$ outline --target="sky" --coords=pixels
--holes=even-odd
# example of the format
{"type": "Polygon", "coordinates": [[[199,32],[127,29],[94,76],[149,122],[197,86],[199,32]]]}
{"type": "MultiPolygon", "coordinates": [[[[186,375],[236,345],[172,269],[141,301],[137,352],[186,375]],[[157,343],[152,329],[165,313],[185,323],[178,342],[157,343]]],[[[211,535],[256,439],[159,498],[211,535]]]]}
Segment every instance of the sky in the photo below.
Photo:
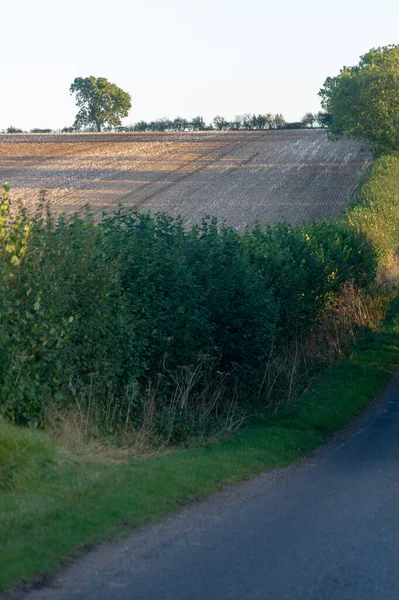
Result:
{"type": "Polygon", "coordinates": [[[231,120],[236,114],[280,112],[290,121],[299,120],[305,112],[321,109],[317,93],[327,76],[335,76],[343,66],[357,64],[360,56],[372,48],[399,42],[399,0],[335,0],[329,3],[318,0],[151,0],[0,0],[1,45],[0,62],[1,83],[0,104],[0,129],[13,125],[28,130],[35,127],[56,129],[72,125],[77,109],[68,89],[75,77],[105,77],[132,95],[132,109],[124,124],[164,117],[202,115],[209,123],[217,113],[231,120]]]}

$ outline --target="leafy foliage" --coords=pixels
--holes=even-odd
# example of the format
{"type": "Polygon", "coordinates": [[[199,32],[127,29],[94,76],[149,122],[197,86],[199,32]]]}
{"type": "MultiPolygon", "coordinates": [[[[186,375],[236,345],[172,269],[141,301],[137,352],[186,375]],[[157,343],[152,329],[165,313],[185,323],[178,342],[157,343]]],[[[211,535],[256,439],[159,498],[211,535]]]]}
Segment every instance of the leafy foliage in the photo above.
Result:
{"type": "Polygon", "coordinates": [[[377,152],[386,152],[399,149],[399,97],[398,93],[399,79],[399,46],[391,45],[371,50],[360,58],[359,64],[353,67],[343,67],[338,76],[327,78],[319,93],[322,99],[322,107],[331,114],[332,120],[330,128],[333,134],[341,134],[346,131],[350,135],[364,137],[377,152]]]}
{"type": "Polygon", "coordinates": [[[284,223],[269,227],[264,232],[258,227],[243,237],[243,244],[249,254],[251,261],[260,271],[267,288],[273,292],[278,306],[276,322],[277,331],[276,342],[280,345],[309,330],[318,320],[327,304],[337,296],[343,284],[349,280],[359,287],[367,286],[375,278],[376,266],[375,255],[365,236],[357,234],[344,223],[332,221],[312,224],[302,227],[291,227],[284,223]]]}
{"type": "Polygon", "coordinates": [[[44,423],[49,406],[80,402],[84,389],[104,411],[114,397],[122,406],[119,417],[140,425],[145,419],[150,405],[161,430],[170,427],[170,401],[189,380],[190,400],[181,393],[174,409],[173,433],[168,431],[169,438],[179,439],[188,435],[189,421],[195,424],[195,412],[190,416],[192,397],[200,403],[209,425],[231,404],[246,406],[257,389],[272,348],[283,348],[299,335],[309,332],[346,281],[353,281],[358,287],[366,287],[375,279],[376,257],[364,234],[343,223],[322,223],[293,228],[283,223],[262,231],[258,228],[241,236],[234,230],[209,219],[187,231],[182,221],[163,214],[153,215],[121,209],[95,224],[90,212],[54,218],[48,210],[43,192],[39,211],[30,217],[21,203],[12,213],[9,191],[6,185],[0,203],[0,407],[2,415],[13,422],[34,425],[44,423]],[[224,392],[215,401],[213,382],[222,380],[224,392]],[[128,401],[125,390],[133,390],[128,401]]]}
{"type": "Polygon", "coordinates": [[[15,127],[11,125],[6,130],[7,133],[9,134],[13,134],[24,133],[24,131],[22,129],[15,127]]]}
{"type": "MultiPolygon", "coordinates": [[[[179,116],[174,119],[163,118],[148,122],[144,121],[140,121],[134,124],[122,127],[118,127],[118,131],[135,131],[139,132],[152,131],[202,131],[207,130],[228,131],[247,130],[290,129],[293,124],[287,123],[281,113],[275,114],[270,113],[257,115],[249,113],[242,115],[238,115],[231,121],[226,120],[223,116],[217,115],[213,120],[211,124],[206,125],[205,120],[200,115],[188,120],[179,116]]],[[[294,124],[299,128],[304,125],[301,123],[294,124]]]]}
{"type": "Polygon", "coordinates": [[[70,94],[76,94],[76,103],[79,109],[75,119],[74,127],[78,129],[93,126],[99,131],[106,125],[112,127],[121,126],[121,118],[127,117],[131,106],[131,96],[120,88],[101,77],[97,78],[91,76],[86,78],[76,77],[70,88],[70,94]]]}
{"type": "Polygon", "coordinates": [[[309,126],[313,128],[316,123],[317,125],[318,119],[318,118],[317,114],[311,112],[307,112],[302,118],[301,121],[302,125],[306,127],[309,126]]]}
{"type": "Polygon", "coordinates": [[[367,179],[360,191],[353,206],[349,210],[347,214],[348,221],[355,230],[364,232],[372,244],[377,253],[380,264],[384,264],[389,257],[396,254],[399,246],[399,158],[395,155],[387,155],[378,158],[370,168],[367,179]]]}

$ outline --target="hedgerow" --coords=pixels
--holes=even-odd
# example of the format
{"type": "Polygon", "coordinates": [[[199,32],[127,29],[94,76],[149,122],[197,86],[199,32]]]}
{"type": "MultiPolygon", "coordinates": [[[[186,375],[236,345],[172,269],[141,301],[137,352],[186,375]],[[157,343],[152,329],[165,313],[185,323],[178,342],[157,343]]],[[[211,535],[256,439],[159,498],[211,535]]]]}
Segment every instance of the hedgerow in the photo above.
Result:
{"type": "Polygon", "coordinates": [[[347,212],[346,218],[351,227],[366,234],[377,254],[379,262],[383,264],[389,256],[396,253],[399,245],[399,157],[395,154],[378,157],[368,171],[368,175],[354,203],[347,212]]]}
{"type": "Polygon", "coordinates": [[[365,234],[344,222],[323,222],[295,228],[282,223],[262,230],[258,227],[243,235],[211,218],[187,231],[182,220],[159,214],[153,216],[122,208],[95,224],[90,212],[54,218],[46,205],[44,194],[36,214],[29,215],[21,203],[13,212],[7,185],[1,198],[0,227],[0,405],[3,416],[18,424],[43,425],[50,409],[80,402],[84,395],[104,410],[118,410],[119,418],[140,426],[146,418],[151,403],[152,418],[160,429],[169,429],[169,435],[186,436],[188,418],[195,425],[200,413],[211,424],[233,402],[235,408],[247,405],[257,389],[271,351],[281,351],[300,335],[308,334],[325,309],[338,296],[344,282],[352,282],[361,289],[371,285],[376,276],[376,255],[365,234]],[[171,408],[170,397],[177,399],[171,408]]]}

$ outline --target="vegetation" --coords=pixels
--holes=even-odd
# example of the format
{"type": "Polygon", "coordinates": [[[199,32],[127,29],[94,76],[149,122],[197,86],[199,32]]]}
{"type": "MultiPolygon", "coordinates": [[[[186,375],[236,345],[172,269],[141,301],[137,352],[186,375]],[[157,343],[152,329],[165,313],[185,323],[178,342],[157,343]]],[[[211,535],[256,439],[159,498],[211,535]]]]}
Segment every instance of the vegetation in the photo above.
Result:
{"type": "MultiPolygon", "coordinates": [[[[76,437],[72,439],[67,451],[57,437],[55,442],[43,433],[0,423],[0,468],[9,474],[2,482],[0,492],[2,510],[0,514],[0,591],[7,588],[16,580],[31,580],[40,575],[45,576],[69,556],[105,539],[126,534],[130,529],[178,510],[182,505],[216,491],[222,482],[233,484],[270,468],[287,465],[328,439],[329,435],[362,411],[369,401],[378,395],[396,367],[399,355],[398,316],[386,320],[380,331],[363,336],[351,357],[321,375],[296,405],[276,418],[270,415],[266,421],[219,442],[137,460],[125,460],[108,454],[106,447],[97,453],[87,444],[84,452],[77,453],[76,437]]],[[[398,315],[397,302],[392,314],[398,315]]]]}
{"type": "Polygon", "coordinates": [[[387,153],[399,150],[399,96],[397,92],[399,84],[399,46],[391,45],[371,50],[360,58],[359,64],[353,67],[343,67],[338,76],[327,78],[319,93],[322,99],[322,106],[332,117],[330,129],[333,134],[341,134],[346,131],[348,134],[365,138],[376,151],[387,153]]]}
{"type": "Polygon", "coordinates": [[[282,114],[257,114],[247,113],[243,115],[238,115],[231,121],[226,120],[223,116],[217,115],[210,124],[206,124],[204,119],[200,115],[190,120],[178,116],[174,119],[163,118],[148,122],[144,121],[118,128],[121,131],[155,132],[172,131],[203,131],[208,130],[227,131],[250,130],[266,130],[289,129],[318,125],[324,127],[324,122],[320,121],[322,113],[312,116],[312,122],[304,121],[293,123],[286,122],[282,114]]]}
{"type": "Polygon", "coordinates": [[[322,111],[317,112],[319,113],[313,113],[309,112],[304,115],[300,123],[304,127],[312,127],[310,128],[319,127],[324,128],[329,126],[330,122],[330,114],[322,111]]]}
{"type": "Polygon", "coordinates": [[[11,134],[23,133],[23,130],[15,127],[11,125],[7,128],[6,133],[11,134]]]}
{"type": "Polygon", "coordinates": [[[45,194],[38,212],[29,216],[21,203],[12,213],[10,194],[5,185],[0,212],[0,312],[0,410],[4,418],[20,425],[43,426],[72,405],[95,421],[102,436],[122,430],[147,430],[169,442],[183,442],[194,436],[209,435],[231,427],[265,409],[279,406],[282,398],[292,398],[302,389],[320,358],[331,355],[331,346],[341,352],[321,329],[336,329],[343,316],[347,328],[369,325],[367,302],[373,296],[376,278],[397,252],[399,224],[399,158],[383,157],[375,162],[355,203],[340,222],[315,223],[300,228],[279,224],[261,231],[259,227],[242,235],[209,219],[187,231],[182,221],[160,214],[154,216],[121,209],[95,224],[89,212],[54,219],[46,207],[45,194]],[[359,318],[347,305],[361,303],[365,318],[359,318]],[[314,336],[319,336],[318,351],[310,350],[314,336]]]}
{"type": "MultiPolygon", "coordinates": [[[[320,359],[342,351],[323,329],[342,327],[350,331],[371,324],[367,307],[374,302],[376,279],[395,254],[398,246],[398,193],[399,165],[397,157],[379,158],[354,205],[342,220],[297,227],[280,224],[261,230],[258,226],[242,235],[210,218],[187,231],[183,221],[160,214],[153,216],[122,208],[96,224],[90,212],[53,218],[43,191],[38,212],[29,216],[22,203],[13,208],[7,184],[0,205],[0,416],[15,424],[45,427],[73,407],[86,415],[102,436],[124,431],[147,430],[171,444],[225,430],[268,409],[276,409],[284,398],[290,401],[307,383],[320,359]],[[347,308],[351,302],[362,310],[347,308]]],[[[108,93],[107,81],[77,78],[71,88],[81,97],[83,114],[92,115],[84,103],[96,84],[94,96],[108,93]]],[[[284,125],[282,115],[246,115],[236,119],[237,127],[276,128],[284,125]]],[[[310,126],[330,116],[307,113],[301,123],[310,126]]],[[[171,126],[184,131],[190,122],[177,118],[171,126]]],[[[212,126],[222,130],[228,122],[217,116],[212,126]]],[[[205,122],[199,115],[190,124],[200,130],[205,122]]]]}
{"type": "Polygon", "coordinates": [[[112,127],[121,126],[121,118],[127,117],[131,106],[131,96],[120,88],[101,77],[97,78],[91,76],[86,78],[76,77],[70,88],[70,93],[76,95],[76,103],[79,109],[75,119],[74,127],[77,129],[93,126],[100,132],[105,125],[112,127]]]}
{"type": "Polygon", "coordinates": [[[319,223],[293,228],[281,223],[262,232],[259,227],[241,236],[233,229],[209,219],[187,231],[182,221],[163,214],[152,216],[122,209],[95,224],[89,212],[53,220],[43,197],[41,210],[30,217],[22,205],[12,214],[10,196],[6,186],[0,207],[0,355],[0,413],[16,424],[44,425],[52,410],[94,403],[104,425],[110,411],[117,420],[108,429],[120,426],[143,427],[150,419],[152,427],[169,441],[182,441],[191,436],[213,433],[246,412],[256,411],[273,400],[271,393],[286,385],[292,389],[292,375],[276,367],[291,345],[310,334],[327,309],[337,302],[346,283],[367,291],[374,282],[377,264],[375,253],[365,234],[344,223],[319,223]]]}
{"type": "MultiPolygon", "coordinates": [[[[328,127],[330,123],[330,114],[320,111],[316,113],[306,113],[300,122],[287,122],[282,114],[257,114],[247,113],[243,115],[237,115],[231,122],[218,114],[208,125],[202,116],[198,116],[188,119],[178,116],[174,119],[160,118],[149,122],[142,120],[133,124],[122,126],[120,121],[107,121],[102,124],[101,129],[108,131],[133,132],[183,132],[208,131],[212,130],[223,131],[258,130],[299,129],[309,127],[328,127]]],[[[88,131],[99,130],[95,120],[85,118],[76,120],[74,125],[62,128],[60,133],[72,133],[80,131],[88,131]]],[[[52,133],[52,129],[44,129],[36,128],[31,130],[31,133],[52,133]]],[[[20,129],[9,127],[6,133],[25,133],[20,129]]]]}
{"type": "MultiPolygon", "coordinates": [[[[361,411],[382,388],[397,365],[399,351],[397,299],[387,320],[380,326],[392,293],[399,241],[399,158],[395,155],[378,158],[354,203],[340,220],[292,228],[285,223],[240,234],[210,218],[188,230],[180,219],[122,209],[95,223],[90,211],[53,218],[43,191],[38,211],[30,216],[21,202],[12,208],[9,187],[5,184],[0,205],[0,511],[0,589],[5,589],[14,579],[34,577],[39,571],[53,569],[63,558],[86,544],[120,533],[123,526],[137,526],[217,489],[220,481],[234,482],[274,466],[285,465],[326,440],[327,436],[361,411]],[[197,444],[141,460],[132,460],[142,443],[144,449],[189,442],[195,438],[197,444]],[[211,435],[234,430],[245,419],[252,425],[235,435],[208,445],[211,435]],[[339,355],[344,359],[315,376],[320,360],[339,355]],[[350,358],[343,358],[343,350],[361,328],[350,358]],[[291,402],[306,387],[298,402],[291,402]]],[[[332,132],[366,135],[377,151],[397,150],[394,83],[398,47],[392,46],[365,54],[358,67],[344,69],[337,78],[327,80],[321,93],[326,111],[318,122],[332,123],[332,132]],[[366,104],[374,89],[382,102],[366,104]],[[358,107],[364,100],[365,114],[358,107]]],[[[93,121],[93,113],[82,104],[79,126],[116,126],[113,120],[93,121]]],[[[193,121],[174,120],[175,131],[200,130],[205,121],[197,116],[193,121]]],[[[257,117],[238,122],[256,129],[271,128],[270,120],[257,117]]],[[[307,114],[297,126],[314,125],[314,115],[307,114]]],[[[227,122],[219,115],[212,126],[224,130],[227,122]]]]}
{"type": "Polygon", "coordinates": [[[349,211],[347,217],[350,225],[358,231],[364,231],[371,242],[378,256],[379,264],[384,265],[389,264],[390,259],[397,254],[399,242],[399,157],[395,155],[386,155],[378,158],[370,168],[368,176],[357,197],[356,201],[349,211]]]}
{"type": "Polygon", "coordinates": [[[30,133],[41,133],[45,134],[52,133],[52,130],[50,129],[35,128],[30,130],[30,133]]]}

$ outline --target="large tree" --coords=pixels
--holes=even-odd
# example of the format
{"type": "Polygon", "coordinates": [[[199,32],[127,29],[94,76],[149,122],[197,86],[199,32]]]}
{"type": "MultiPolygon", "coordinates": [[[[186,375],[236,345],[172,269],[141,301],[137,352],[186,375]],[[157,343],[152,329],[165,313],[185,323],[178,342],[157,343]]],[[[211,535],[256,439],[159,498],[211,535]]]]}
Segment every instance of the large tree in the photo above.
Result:
{"type": "Polygon", "coordinates": [[[70,87],[70,94],[76,94],[76,103],[79,108],[74,125],[78,129],[94,126],[99,133],[104,125],[112,127],[121,126],[121,118],[127,117],[131,106],[131,96],[116,85],[109,82],[106,78],[89,76],[85,78],[77,77],[70,87]]]}
{"type": "Polygon", "coordinates": [[[399,149],[399,45],[391,45],[371,50],[360,58],[359,64],[353,67],[344,67],[336,77],[328,77],[319,93],[322,99],[321,105],[331,116],[330,131],[334,134],[340,134],[346,131],[349,135],[364,137],[377,152],[384,152],[399,149]]]}

